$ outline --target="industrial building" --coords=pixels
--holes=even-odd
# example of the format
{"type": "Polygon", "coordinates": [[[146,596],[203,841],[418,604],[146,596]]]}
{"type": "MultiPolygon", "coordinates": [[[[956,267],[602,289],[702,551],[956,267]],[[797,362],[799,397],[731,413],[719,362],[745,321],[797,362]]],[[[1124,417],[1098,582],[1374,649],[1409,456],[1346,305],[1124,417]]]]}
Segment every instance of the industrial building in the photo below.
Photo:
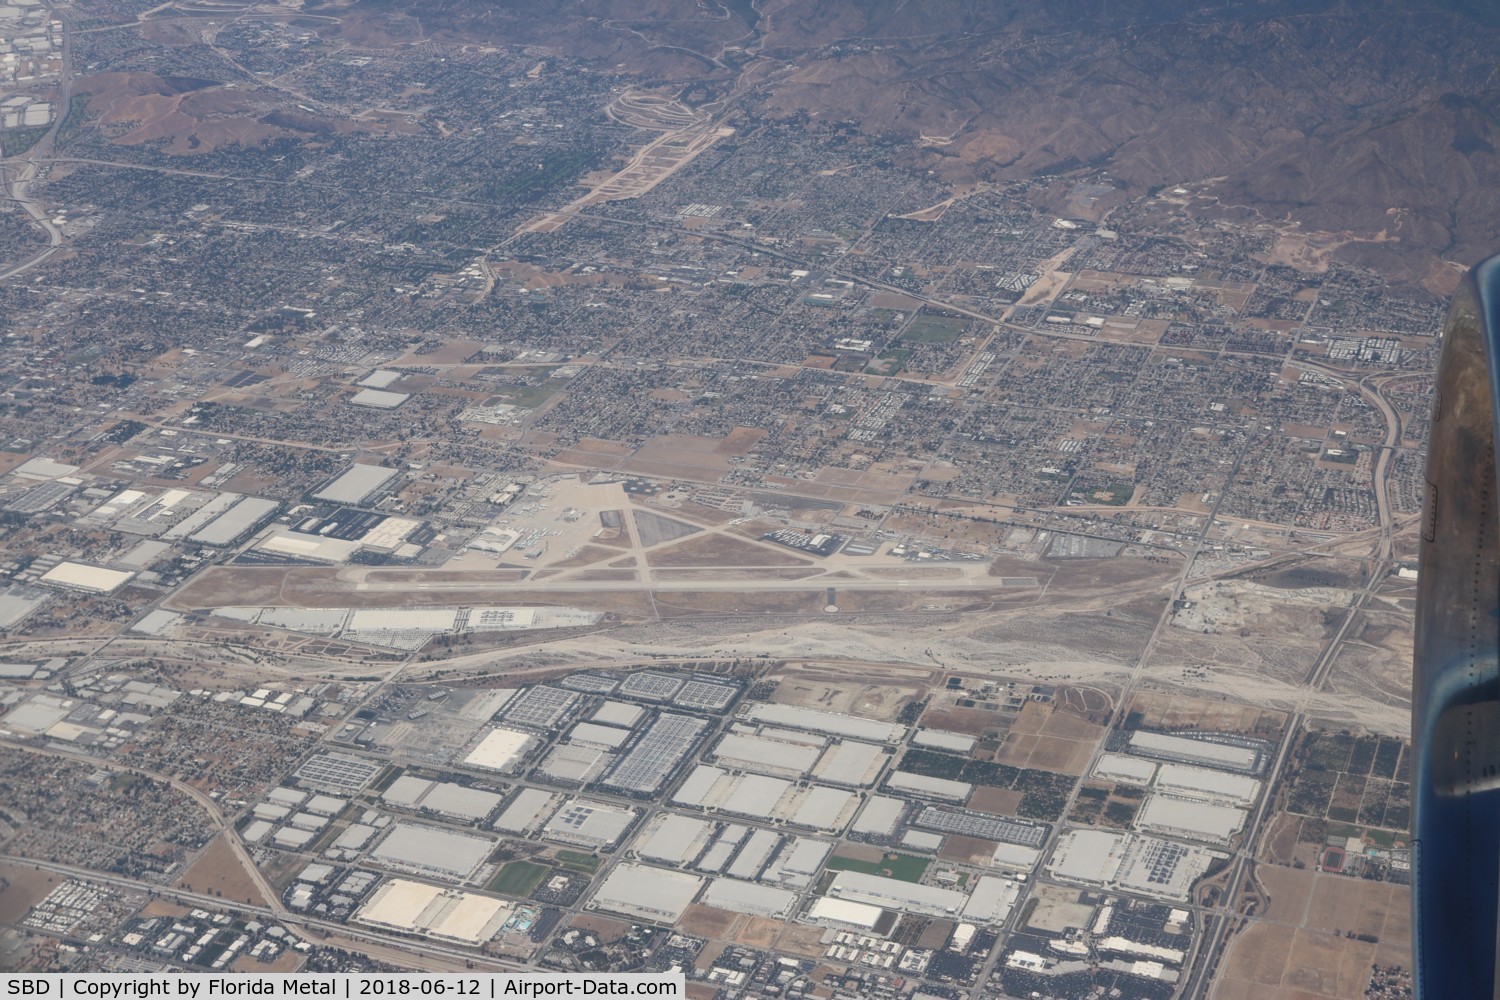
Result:
{"type": "Polygon", "coordinates": [[[513,905],[497,898],[393,878],[378,887],[367,902],[354,914],[354,921],[377,927],[475,946],[485,943],[497,934],[511,915],[513,905]]]}
{"type": "Polygon", "coordinates": [[[874,931],[885,911],[878,906],[825,896],[815,899],[806,916],[815,923],[826,923],[857,928],[868,931],[874,931]]]}
{"type": "Polygon", "coordinates": [[[42,482],[71,477],[80,471],[80,467],[58,462],[43,456],[35,456],[22,463],[11,471],[11,475],[21,479],[42,482]]]}
{"type": "Polygon", "coordinates": [[[824,783],[857,788],[872,786],[891,757],[879,745],[846,739],[829,746],[813,769],[813,776],[824,783]]]}
{"type": "Polygon", "coordinates": [[[542,828],[542,837],[593,851],[607,850],[618,844],[637,817],[634,810],[595,800],[576,798],[569,801],[552,816],[542,828]]]}
{"type": "Polygon", "coordinates": [[[1193,885],[1207,870],[1213,859],[1222,855],[1191,846],[1142,835],[1094,830],[1070,830],[1060,837],[1047,868],[1049,874],[1060,881],[1099,887],[1117,888],[1167,899],[1188,899],[1193,885]]]}
{"type": "Polygon", "coordinates": [[[811,771],[823,752],[824,741],[800,743],[731,731],[721,737],[713,752],[719,763],[731,768],[748,770],[794,778],[799,778],[811,771]]]}
{"type": "Polygon", "coordinates": [[[968,898],[962,910],[963,920],[980,925],[998,925],[1004,923],[1012,911],[1022,888],[1012,880],[995,876],[979,876],[968,888],[968,898]]]}
{"type": "Polygon", "coordinates": [[[887,777],[886,786],[889,790],[907,792],[925,798],[941,800],[961,804],[966,802],[973,790],[973,786],[965,782],[922,775],[894,769],[887,777]]]}
{"type": "Polygon", "coordinates": [[[784,839],[769,865],[765,866],[761,876],[762,881],[779,883],[797,889],[804,889],[811,886],[822,870],[824,862],[832,850],[832,843],[808,837],[789,837],[784,839]]]}
{"type": "Polygon", "coordinates": [[[1128,834],[1098,830],[1069,830],[1060,837],[1046,869],[1049,875],[1063,881],[1099,886],[1107,885],[1115,878],[1123,859],[1128,834]]]}
{"type": "Polygon", "coordinates": [[[450,782],[440,782],[403,775],[381,794],[382,801],[409,809],[431,811],[463,820],[474,821],[481,820],[490,814],[503,798],[499,793],[470,788],[450,782]]]}
{"type": "Polygon", "coordinates": [[[558,783],[579,786],[591,783],[612,766],[617,756],[598,747],[568,743],[559,743],[548,752],[537,767],[537,774],[558,783]]]}
{"type": "Polygon", "coordinates": [[[682,677],[648,670],[635,672],[626,677],[617,688],[619,694],[651,701],[664,702],[672,700],[685,682],[682,677]]]}
{"type": "Polygon", "coordinates": [[[687,865],[699,857],[713,838],[716,825],[704,820],[672,813],[662,813],[657,815],[635,840],[634,851],[642,858],[678,866],[687,865]]]}
{"type": "Polygon", "coordinates": [[[698,764],[672,797],[673,803],[713,810],[726,806],[731,799],[731,793],[739,790],[738,786],[743,785],[749,794],[737,796],[735,810],[743,814],[765,816],[790,786],[791,782],[767,777],[757,780],[752,778],[743,780],[720,768],[698,764]],[[743,812],[753,808],[754,812],[743,812]]]}
{"type": "Polygon", "coordinates": [[[702,904],[733,912],[776,919],[784,918],[795,905],[798,897],[795,892],[771,886],[727,878],[716,878],[711,880],[702,897],[702,904]]]}
{"type": "Polygon", "coordinates": [[[1190,898],[1193,884],[1205,874],[1214,860],[1225,855],[1200,848],[1147,836],[1136,835],[1124,846],[1123,860],[1116,878],[1116,885],[1123,889],[1167,899],[1186,900],[1190,898]]]}
{"type": "Polygon", "coordinates": [[[906,727],[853,716],[794,706],[765,703],[758,703],[750,707],[746,717],[758,722],[804,730],[816,733],[834,735],[883,743],[896,742],[906,736],[906,727]]]}
{"type": "Polygon", "coordinates": [[[991,866],[1018,872],[1029,873],[1035,869],[1041,858],[1041,851],[1031,847],[1003,843],[997,845],[990,861],[991,866]]]}
{"type": "Polygon", "coordinates": [[[1182,764],[1168,763],[1160,767],[1156,782],[1157,789],[1175,796],[1188,797],[1219,804],[1250,807],[1259,796],[1261,782],[1251,777],[1182,764]]]}
{"type": "Polygon", "coordinates": [[[756,879],[760,876],[782,843],[782,836],[767,829],[755,829],[750,834],[734,861],[727,869],[727,873],[734,877],[745,879],[756,879]]]}
{"type": "Polygon", "coordinates": [[[1143,786],[1149,785],[1156,773],[1157,765],[1154,761],[1119,753],[1106,753],[1101,756],[1093,772],[1098,778],[1143,786]]]}
{"type": "Polygon", "coordinates": [[[508,724],[550,733],[557,728],[564,718],[571,716],[572,710],[579,697],[578,693],[547,685],[534,685],[509,701],[502,716],[508,724]]]}
{"type": "Polygon", "coordinates": [[[1253,772],[1261,756],[1253,749],[1242,746],[1136,730],[1130,737],[1129,749],[1133,753],[1162,760],[1202,765],[1247,773],[1253,772]]]}
{"type": "Polygon", "coordinates": [[[443,828],[407,822],[395,823],[390,832],[369,854],[371,860],[385,866],[437,878],[461,881],[469,878],[486,859],[496,842],[476,835],[460,833],[443,828]]]}
{"type": "Polygon", "coordinates": [[[595,711],[591,718],[593,722],[630,729],[634,727],[645,714],[645,709],[639,706],[623,702],[610,700],[602,703],[595,711]]]}
{"type": "Polygon", "coordinates": [[[59,563],[41,576],[38,582],[62,589],[97,594],[109,594],[119,589],[134,576],[133,572],[109,569],[71,561],[65,561],[59,563]]]}
{"type": "Polygon", "coordinates": [[[1137,828],[1213,843],[1224,843],[1243,828],[1247,815],[1247,810],[1184,798],[1159,792],[1148,799],[1137,817],[1137,828]]]}
{"type": "Polygon", "coordinates": [[[615,866],[599,886],[588,906],[632,917],[671,925],[676,923],[701,889],[705,879],[700,876],[631,863],[622,863],[615,866]]]}
{"type": "Polygon", "coordinates": [[[852,817],[861,802],[856,794],[848,790],[816,785],[810,785],[805,788],[799,788],[793,796],[779,804],[775,817],[793,825],[831,833],[841,831],[852,817]]]}
{"type": "Polygon", "coordinates": [[[612,768],[601,786],[627,794],[643,796],[655,794],[670,775],[695,747],[708,722],[696,717],[664,712],[657,717],[612,768]]]}
{"type": "Polygon", "coordinates": [[[358,542],[298,532],[284,526],[278,525],[271,527],[256,544],[256,550],[293,559],[332,564],[341,564],[346,562],[361,548],[358,542]]]}
{"type": "Polygon", "coordinates": [[[348,754],[333,752],[325,752],[312,757],[293,773],[300,783],[312,788],[333,793],[350,794],[363,790],[384,768],[384,764],[348,754]]]}
{"type": "Polygon", "coordinates": [[[911,736],[910,745],[966,755],[973,751],[977,741],[974,737],[935,729],[920,729],[911,736]]]}
{"type": "Polygon", "coordinates": [[[410,394],[370,388],[365,388],[354,394],[349,401],[353,405],[377,409],[391,410],[399,408],[410,399],[410,394]]]}
{"type": "Polygon", "coordinates": [[[535,832],[550,815],[559,795],[539,789],[525,787],[510,802],[491,825],[497,831],[514,834],[527,835],[535,832]]]}
{"type": "Polygon", "coordinates": [[[957,919],[961,915],[968,900],[966,893],[958,890],[925,885],[849,870],[838,872],[829,886],[827,895],[836,899],[935,917],[957,919]]]}
{"type": "Polygon", "coordinates": [[[510,771],[530,750],[536,739],[532,734],[497,726],[488,732],[485,736],[463,760],[463,765],[472,768],[502,772],[510,771]]]}
{"type": "Polygon", "coordinates": [[[400,473],[396,469],[357,463],[313,494],[313,498],[339,504],[359,505],[386,487],[400,473]]]}
{"type": "Polygon", "coordinates": [[[280,506],[276,501],[255,497],[241,497],[226,510],[210,520],[200,528],[188,536],[190,541],[214,547],[227,547],[239,541],[276,512],[280,506]]]}
{"type": "Polygon", "coordinates": [[[575,744],[583,744],[610,750],[617,749],[630,737],[630,731],[610,725],[605,725],[589,722],[579,722],[569,734],[569,741],[575,744]]]}
{"type": "Polygon", "coordinates": [[[397,381],[404,377],[402,372],[396,370],[382,369],[376,369],[355,384],[363,387],[377,389],[385,389],[397,381]]]}
{"type": "Polygon", "coordinates": [[[894,836],[908,807],[908,803],[904,800],[888,796],[872,795],[867,799],[864,807],[851,825],[850,829],[851,833],[877,838],[889,838],[894,836]]]}

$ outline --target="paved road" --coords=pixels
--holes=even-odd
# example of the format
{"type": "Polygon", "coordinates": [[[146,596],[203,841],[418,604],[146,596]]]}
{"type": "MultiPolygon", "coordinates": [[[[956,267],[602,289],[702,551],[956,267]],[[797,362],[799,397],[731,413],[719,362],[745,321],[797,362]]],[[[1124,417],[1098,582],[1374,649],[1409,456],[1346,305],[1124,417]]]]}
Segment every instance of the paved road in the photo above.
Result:
{"type": "Polygon", "coordinates": [[[268,910],[280,919],[288,913],[275,890],[255,865],[238,833],[215,801],[199,790],[180,780],[162,773],[128,765],[105,758],[74,753],[7,738],[0,737],[0,745],[24,752],[64,759],[94,767],[122,773],[143,775],[167,784],[191,798],[209,814],[245,870],[269,904],[268,910]]]}
{"type": "Polygon", "coordinates": [[[412,968],[424,969],[424,958],[434,955],[457,962],[472,963],[475,968],[496,971],[540,971],[536,967],[448,947],[428,940],[417,941],[356,926],[275,911],[267,907],[238,903],[225,899],[80,867],[9,855],[0,855],[0,862],[47,871],[82,880],[150,894],[196,907],[258,916],[292,928],[302,929],[306,939],[316,942],[330,935],[361,942],[367,942],[399,951],[412,968]]]}
{"type": "Polygon", "coordinates": [[[52,222],[44,206],[29,195],[29,187],[40,171],[42,160],[50,153],[71,105],[72,91],[72,55],[69,38],[72,28],[67,15],[50,2],[45,6],[62,21],[61,52],[63,65],[59,75],[58,114],[45,136],[23,155],[0,164],[0,193],[18,203],[47,235],[48,247],[0,272],[0,280],[21,275],[40,265],[60,251],[64,241],[63,233],[52,222]]]}

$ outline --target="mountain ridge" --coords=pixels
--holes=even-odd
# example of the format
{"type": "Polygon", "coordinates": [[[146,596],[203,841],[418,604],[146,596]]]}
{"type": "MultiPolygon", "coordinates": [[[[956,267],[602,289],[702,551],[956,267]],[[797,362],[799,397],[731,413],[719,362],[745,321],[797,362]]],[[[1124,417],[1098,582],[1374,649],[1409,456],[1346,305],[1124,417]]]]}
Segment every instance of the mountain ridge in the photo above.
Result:
{"type": "Polygon", "coordinates": [[[1090,168],[1102,171],[1132,196],[1186,182],[1211,200],[1245,204],[1268,221],[1395,241],[1396,253],[1471,261],[1487,253],[1500,226],[1500,170],[1495,69],[1490,55],[1500,44],[1500,11],[1454,0],[1415,11],[1388,0],[1357,9],[1336,1],[1310,4],[1271,0],[1213,7],[1194,4],[1066,0],[1042,10],[1018,3],[763,0],[752,22],[746,5],[713,5],[715,17],[693,0],[605,0],[478,3],[473,0],[358,0],[361,9],[403,9],[437,37],[499,40],[543,46],[602,69],[639,76],[644,84],[691,91],[711,110],[731,98],[760,114],[782,117],[805,113],[911,142],[907,167],[934,172],[954,184],[1009,180],[1090,168]]]}

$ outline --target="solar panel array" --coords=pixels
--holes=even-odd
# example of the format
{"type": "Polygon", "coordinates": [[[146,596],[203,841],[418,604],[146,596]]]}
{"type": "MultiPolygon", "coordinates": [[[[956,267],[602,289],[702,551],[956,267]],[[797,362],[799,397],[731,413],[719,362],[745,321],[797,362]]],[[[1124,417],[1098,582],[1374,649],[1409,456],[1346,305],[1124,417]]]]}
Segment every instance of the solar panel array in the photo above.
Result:
{"type": "Polygon", "coordinates": [[[365,788],[383,768],[382,764],[354,756],[332,753],[324,753],[307,761],[295,772],[295,776],[305,783],[332,789],[355,791],[365,788]]]}
{"type": "Polygon", "coordinates": [[[631,749],[620,759],[602,785],[637,794],[653,794],[659,789],[667,777],[690,751],[708,724],[705,720],[683,715],[663,713],[651,725],[631,749]]]}
{"type": "Polygon", "coordinates": [[[665,701],[672,698],[684,684],[683,678],[672,675],[648,671],[629,674],[620,685],[618,693],[656,701],[665,701]]]}
{"type": "Polygon", "coordinates": [[[738,689],[732,686],[697,680],[689,680],[676,695],[673,700],[678,706],[717,712],[727,708],[738,694],[738,689]]]}
{"type": "Polygon", "coordinates": [[[915,825],[943,832],[1028,846],[1039,847],[1045,839],[1047,827],[1009,818],[983,815],[960,810],[930,806],[925,808],[917,819],[915,825]]]}
{"type": "Polygon", "coordinates": [[[508,722],[538,730],[545,731],[556,728],[580,697],[574,692],[539,684],[518,696],[504,709],[503,717],[508,722]]]}
{"type": "Polygon", "coordinates": [[[579,691],[598,694],[608,694],[613,692],[620,682],[613,678],[600,675],[584,673],[571,675],[561,680],[560,684],[564,687],[579,691]]]}

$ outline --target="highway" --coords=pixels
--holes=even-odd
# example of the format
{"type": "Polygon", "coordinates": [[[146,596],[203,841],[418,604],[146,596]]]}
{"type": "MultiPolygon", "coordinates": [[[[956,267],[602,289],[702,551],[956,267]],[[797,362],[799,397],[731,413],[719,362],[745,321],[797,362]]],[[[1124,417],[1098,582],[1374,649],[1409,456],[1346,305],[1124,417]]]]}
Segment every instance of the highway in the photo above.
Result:
{"type": "Polygon", "coordinates": [[[215,828],[221,832],[240,864],[255,883],[263,898],[269,901],[268,912],[280,919],[288,914],[278,894],[257,867],[232,824],[214,800],[191,785],[165,774],[127,765],[105,758],[73,753],[20,741],[6,737],[0,737],[0,746],[23,752],[64,759],[97,768],[121,773],[142,775],[167,784],[193,799],[213,819],[215,828]]]}
{"type": "Polygon", "coordinates": [[[86,881],[144,893],[194,907],[251,915],[304,931],[303,937],[314,943],[332,936],[398,950],[413,969],[428,969],[430,956],[437,956],[483,970],[516,972],[539,971],[536,967],[450,947],[426,939],[418,941],[353,925],[309,918],[251,904],[237,903],[230,900],[94,870],[24,857],[0,855],[0,862],[54,873],[86,881]]]}

